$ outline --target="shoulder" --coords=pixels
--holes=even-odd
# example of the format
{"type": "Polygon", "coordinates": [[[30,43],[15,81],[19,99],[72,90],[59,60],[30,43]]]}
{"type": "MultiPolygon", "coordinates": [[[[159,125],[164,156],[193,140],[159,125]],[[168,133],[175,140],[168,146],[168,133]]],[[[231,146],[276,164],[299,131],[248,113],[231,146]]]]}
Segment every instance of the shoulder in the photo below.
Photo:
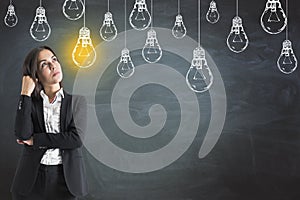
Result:
{"type": "Polygon", "coordinates": [[[87,102],[86,98],[84,98],[86,97],[81,95],[75,94],[70,94],[64,91],[64,97],[68,102],[69,100],[71,104],[72,102],[72,106],[73,108],[75,107],[82,106],[86,106],[87,102]]]}
{"type": "Polygon", "coordinates": [[[86,102],[86,98],[84,96],[80,95],[71,95],[72,101],[73,102],[86,102]]]}
{"type": "Polygon", "coordinates": [[[86,98],[82,95],[75,94],[71,94],[67,92],[64,90],[64,98],[73,100],[74,101],[86,101],[86,98]]]}

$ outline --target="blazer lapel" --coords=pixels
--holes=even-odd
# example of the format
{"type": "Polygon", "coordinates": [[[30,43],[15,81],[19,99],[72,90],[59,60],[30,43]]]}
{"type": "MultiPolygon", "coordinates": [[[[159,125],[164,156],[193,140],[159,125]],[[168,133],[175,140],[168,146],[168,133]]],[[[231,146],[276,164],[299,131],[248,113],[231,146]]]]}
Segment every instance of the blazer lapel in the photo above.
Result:
{"type": "Polygon", "coordinates": [[[46,132],[45,124],[44,119],[43,103],[42,99],[38,99],[40,100],[37,100],[36,107],[36,111],[37,115],[38,123],[42,132],[46,132]]]}
{"type": "MultiPolygon", "coordinates": [[[[62,98],[60,116],[60,130],[61,132],[65,131],[67,127],[66,122],[66,117],[68,116],[69,108],[68,110],[71,99],[71,96],[64,91],[64,98],[62,98]]],[[[43,101],[42,99],[38,99],[36,103],[36,108],[35,106],[38,122],[40,129],[42,132],[46,132],[45,124],[44,120],[43,101]]]]}
{"type": "Polygon", "coordinates": [[[66,129],[66,118],[68,113],[68,109],[70,102],[70,95],[68,94],[64,91],[64,98],[62,98],[61,108],[60,115],[60,128],[61,132],[65,131],[66,129]]]}

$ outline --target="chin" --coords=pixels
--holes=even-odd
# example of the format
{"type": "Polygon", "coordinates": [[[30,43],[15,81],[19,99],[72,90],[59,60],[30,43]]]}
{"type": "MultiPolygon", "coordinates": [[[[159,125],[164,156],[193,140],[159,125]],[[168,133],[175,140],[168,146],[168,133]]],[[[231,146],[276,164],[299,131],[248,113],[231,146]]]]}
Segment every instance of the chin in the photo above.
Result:
{"type": "Polygon", "coordinates": [[[60,75],[54,78],[55,83],[59,83],[62,82],[63,77],[60,75]]]}

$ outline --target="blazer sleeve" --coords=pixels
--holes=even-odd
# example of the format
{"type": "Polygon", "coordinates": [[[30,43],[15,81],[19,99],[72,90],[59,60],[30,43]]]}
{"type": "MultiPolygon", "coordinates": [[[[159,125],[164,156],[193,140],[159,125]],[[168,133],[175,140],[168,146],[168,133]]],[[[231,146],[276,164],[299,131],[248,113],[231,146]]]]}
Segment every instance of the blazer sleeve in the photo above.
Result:
{"type": "Polygon", "coordinates": [[[29,140],[32,135],[33,131],[32,116],[31,118],[32,108],[32,101],[31,97],[25,95],[21,95],[19,100],[18,105],[15,122],[15,135],[18,139],[23,140],[29,140]]]}
{"type": "Polygon", "coordinates": [[[73,108],[71,113],[72,115],[71,119],[65,131],[58,133],[33,133],[33,149],[47,149],[52,148],[69,149],[73,149],[81,147],[85,132],[86,132],[87,122],[87,104],[86,100],[83,96],[79,96],[72,102],[73,108]]]}

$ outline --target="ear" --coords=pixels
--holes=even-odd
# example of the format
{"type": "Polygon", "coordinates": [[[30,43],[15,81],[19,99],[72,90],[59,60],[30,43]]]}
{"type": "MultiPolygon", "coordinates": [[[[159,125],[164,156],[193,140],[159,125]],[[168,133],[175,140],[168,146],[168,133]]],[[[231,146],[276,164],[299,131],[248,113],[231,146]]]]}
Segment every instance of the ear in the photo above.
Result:
{"type": "Polygon", "coordinates": [[[39,79],[39,73],[37,71],[35,75],[36,82],[39,82],[40,77],[39,79]]]}

